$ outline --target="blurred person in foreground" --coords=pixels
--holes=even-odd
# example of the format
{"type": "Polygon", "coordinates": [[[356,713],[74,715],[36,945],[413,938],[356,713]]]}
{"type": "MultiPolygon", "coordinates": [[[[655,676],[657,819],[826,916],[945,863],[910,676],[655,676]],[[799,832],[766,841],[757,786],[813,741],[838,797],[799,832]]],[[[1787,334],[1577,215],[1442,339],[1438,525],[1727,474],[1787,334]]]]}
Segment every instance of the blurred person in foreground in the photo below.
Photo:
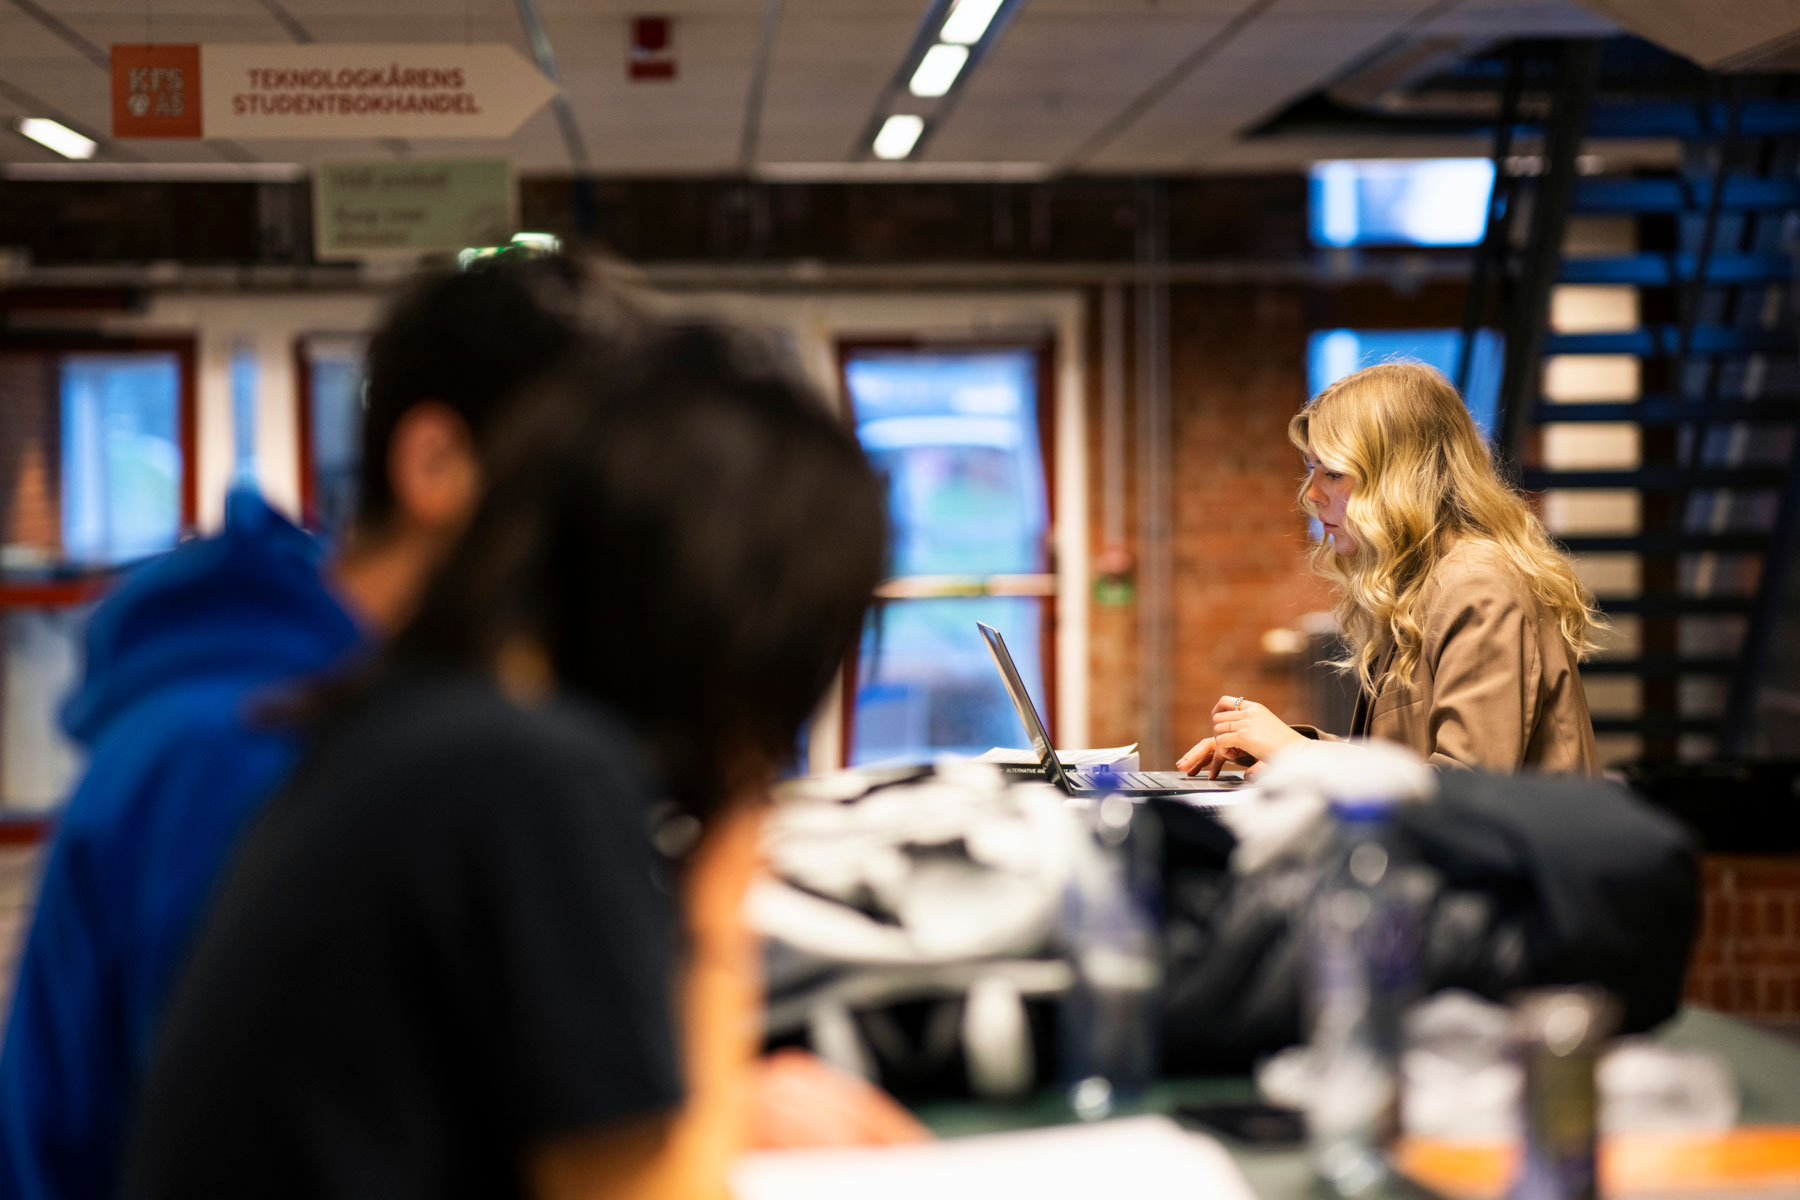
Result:
{"type": "Polygon", "coordinates": [[[462,528],[481,486],[483,444],[519,389],[567,360],[584,338],[626,336],[638,319],[617,294],[593,286],[567,259],[513,260],[423,281],[397,301],[369,346],[359,508],[340,554],[327,561],[319,544],[248,491],[230,496],[223,533],[185,545],[133,572],[88,623],[84,679],[63,712],[64,727],[90,754],[85,775],[70,798],[48,856],[0,1059],[0,1196],[68,1198],[110,1196],[115,1190],[129,1107],[146,1068],[167,988],[214,881],[246,820],[287,773],[298,749],[293,735],[254,718],[254,705],[272,686],[323,671],[390,631],[411,611],[424,578],[462,528]]]}
{"type": "Polygon", "coordinates": [[[374,673],[325,696],[316,739],[294,779],[245,835],[176,994],[133,1136],[128,1196],[724,1196],[728,1157],[743,1144],[754,1030],[756,948],[736,913],[756,860],[756,836],[770,781],[857,635],[886,558],[882,489],[851,433],[759,343],[713,326],[670,327],[548,389],[508,441],[467,533],[374,673]]]}
{"type": "MultiPolygon", "coordinates": [[[[149,1063],[164,1000],[198,917],[243,826],[292,768],[300,740],[256,711],[285,688],[369,651],[410,615],[427,577],[462,530],[482,487],[491,436],[524,388],[554,373],[585,346],[623,342],[641,333],[646,321],[631,300],[566,259],[511,257],[419,282],[395,303],[369,345],[358,512],[335,557],[249,491],[228,498],[225,530],[143,566],[97,609],[87,633],[85,678],[64,712],[65,727],[89,751],[89,764],[50,847],[0,1058],[0,1196],[71,1199],[114,1195],[131,1104],[149,1063]]],[[[805,1055],[771,1059],[758,1082],[764,1145],[903,1140],[921,1132],[891,1101],[805,1055]]]]}
{"type": "MultiPolygon", "coordinates": [[[[1307,465],[1299,507],[1324,527],[1313,565],[1338,587],[1337,617],[1351,650],[1343,667],[1360,685],[1350,736],[1383,738],[1405,745],[1434,765],[1510,772],[1528,769],[1597,775],[1600,768],[1590,713],[1578,668],[1599,622],[1591,597],[1527,503],[1497,472],[1488,446],[1453,385],[1436,369],[1414,361],[1365,367],[1326,388],[1292,418],[1288,435],[1307,465]]],[[[1213,709],[1213,731],[1177,762],[1182,770],[1217,772],[1227,760],[1250,764],[1250,776],[1289,747],[1329,734],[1287,723],[1263,705],[1240,695],[1221,697],[1213,709]]]]}

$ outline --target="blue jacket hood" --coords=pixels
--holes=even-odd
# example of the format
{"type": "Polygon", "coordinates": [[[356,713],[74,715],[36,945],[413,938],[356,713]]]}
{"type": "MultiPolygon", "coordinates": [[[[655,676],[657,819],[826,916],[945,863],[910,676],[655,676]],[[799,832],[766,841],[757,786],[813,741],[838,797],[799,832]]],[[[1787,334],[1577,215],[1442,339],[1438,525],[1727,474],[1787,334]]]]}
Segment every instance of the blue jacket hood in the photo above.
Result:
{"type": "Polygon", "coordinates": [[[321,576],[322,546],[250,491],[236,491],[227,498],[225,527],[219,535],[188,543],[131,571],[119,589],[97,607],[86,628],[84,678],[61,712],[63,725],[71,737],[91,747],[118,716],[166,689],[207,681],[238,681],[248,686],[312,672],[362,640],[353,618],[326,588],[321,576]]]}

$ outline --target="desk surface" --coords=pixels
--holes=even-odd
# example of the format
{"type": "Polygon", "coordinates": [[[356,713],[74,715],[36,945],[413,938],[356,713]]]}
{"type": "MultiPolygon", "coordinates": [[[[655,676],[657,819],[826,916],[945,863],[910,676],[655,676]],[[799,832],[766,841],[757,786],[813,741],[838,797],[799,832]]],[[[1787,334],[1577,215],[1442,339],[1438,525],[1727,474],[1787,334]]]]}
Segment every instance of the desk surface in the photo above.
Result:
{"type": "Polygon", "coordinates": [[[1686,1009],[1658,1034],[1659,1039],[1675,1046],[1719,1054],[1729,1062],[1737,1081],[1742,1099],[1741,1125],[1800,1124],[1800,1043],[1761,1030],[1740,1020],[1707,1010],[1686,1009]]]}
{"type": "MultiPolygon", "coordinates": [[[[1745,1125],[1800,1124],[1800,1044],[1758,1029],[1742,1021],[1710,1011],[1688,1008],[1659,1032],[1657,1038],[1673,1046],[1719,1054],[1731,1065],[1743,1099],[1740,1122],[1745,1125]]],[[[1015,1106],[960,1104],[931,1105],[921,1110],[921,1118],[940,1135],[951,1137],[1057,1124],[1069,1119],[1059,1100],[1047,1096],[1015,1106]]],[[[1301,1155],[1291,1150],[1257,1149],[1222,1139],[1258,1195],[1266,1200],[1297,1200],[1314,1195],[1310,1175],[1301,1155]]],[[[1169,1111],[1182,1104],[1249,1101],[1255,1098],[1254,1084],[1245,1076],[1176,1081],[1155,1088],[1140,1109],[1144,1112],[1169,1111]]],[[[1384,1194],[1397,1200],[1428,1195],[1401,1182],[1384,1194]]]]}

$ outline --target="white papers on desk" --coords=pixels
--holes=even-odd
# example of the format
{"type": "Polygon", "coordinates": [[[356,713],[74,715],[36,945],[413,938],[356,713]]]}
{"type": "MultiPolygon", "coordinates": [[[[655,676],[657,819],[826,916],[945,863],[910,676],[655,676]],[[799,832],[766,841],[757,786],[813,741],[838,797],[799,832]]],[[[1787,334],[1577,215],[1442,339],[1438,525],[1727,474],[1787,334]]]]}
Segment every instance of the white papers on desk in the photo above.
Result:
{"type": "Polygon", "coordinates": [[[732,1191],[738,1200],[991,1200],[995,1197],[1026,1196],[1036,1200],[1090,1200],[1107,1195],[1143,1200],[1170,1200],[1206,1197],[1210,1200],[1256,1200],[1247,1182],[1223,1146],[1206,1135],[1185,1131],[1167,1117],[1139,1117],[1099,1123],[955,1139],[909,1146],[758,1153],[740,1158],[733,1172],[732,1191]]]}
{"type": "MultiPolygon", "coordinates": [[[[1065,767],[1090,766],[1109,766],[1119,770],[1138,770],[1137,742],[1122,747],[1079,749],[1059,749],[1057,753],[1060,761],[1065,767]]],[[[975,761],[1003,765],[1035,765],[1041,760],[1034,750],[996,747],[979,756],[975,761]]]]}

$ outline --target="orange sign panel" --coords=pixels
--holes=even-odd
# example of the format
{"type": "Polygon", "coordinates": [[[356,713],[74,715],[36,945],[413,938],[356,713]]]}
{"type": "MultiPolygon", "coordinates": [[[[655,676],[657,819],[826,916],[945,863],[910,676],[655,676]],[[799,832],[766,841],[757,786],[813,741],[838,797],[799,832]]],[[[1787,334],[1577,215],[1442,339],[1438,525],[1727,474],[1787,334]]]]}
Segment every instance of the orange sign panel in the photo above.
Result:
{"type": "Polygon", "coordinates": [[[114,45],[111,50],[113,136],[120,138],[200,138],[202,134],[200,47],[196,45],[114,45]]]}

